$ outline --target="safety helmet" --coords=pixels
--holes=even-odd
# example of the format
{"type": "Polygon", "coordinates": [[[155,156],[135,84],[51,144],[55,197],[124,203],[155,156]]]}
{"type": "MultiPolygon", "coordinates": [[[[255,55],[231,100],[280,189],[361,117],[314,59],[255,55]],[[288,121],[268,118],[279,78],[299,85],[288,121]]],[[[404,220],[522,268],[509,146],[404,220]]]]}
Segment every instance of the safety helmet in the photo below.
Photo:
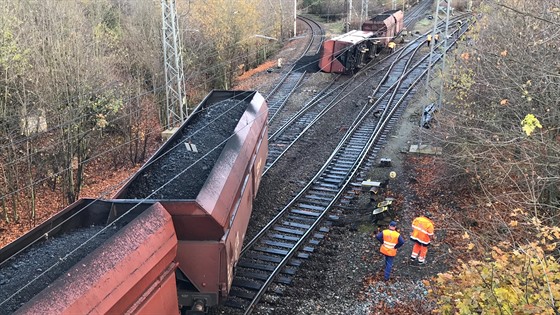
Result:
{"type": "Polygon", "coordinates": [[[432,214],[429,212],[425,212],[424,216],[427,218],[431,218],[432,214]]]}

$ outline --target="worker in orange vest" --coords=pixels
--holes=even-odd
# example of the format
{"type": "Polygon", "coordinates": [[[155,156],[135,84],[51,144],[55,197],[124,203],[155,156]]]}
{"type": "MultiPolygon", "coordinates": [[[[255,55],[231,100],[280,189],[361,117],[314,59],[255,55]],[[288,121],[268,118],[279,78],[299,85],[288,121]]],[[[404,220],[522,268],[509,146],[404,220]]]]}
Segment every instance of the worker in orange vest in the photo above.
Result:
{"type": "Polygon", "coordinates": [[[431,240],[434,236],[434,225],[429,212],[427,212],[422,216],[418,217],[413,220],[412,227],[413,230],[410,238],[415,242],[412,252],[411,257],[413,261],[417,259],[420,264],[426,264],[426,257],[429,245],[431,240]]]}
{"type": "Polygon", "coordinates": [[[432,39],[432,35],[430,33],[429,35],[428,33],[426,42],[428,47],[430,46],[430,43],[432,39]]]}
{"type": "Polygon", "coordinates": [[[435,34],[434,37],[435,45],[437,45],[439,40],[439,34],[435,34]]]}
{"type": "Polygon", "coordinates": [[[393,53],[396,47],[396,43],[392,41],[388,43],[388,48],[389,48],[391,53],[393,53]]]}
{"type": "Polygon", "coordinates": [[[385,256],[385,261],[384,280],[387,281],[389,280],[394,258],[397,253],[397,249],[404,244],[404,240],[400,234],[396,229],[397,223],[394,221],[390,221],[389,228],[384,230],[376,235],[377,240],[382,244],[380,248],[380,252],[385,256]]]}

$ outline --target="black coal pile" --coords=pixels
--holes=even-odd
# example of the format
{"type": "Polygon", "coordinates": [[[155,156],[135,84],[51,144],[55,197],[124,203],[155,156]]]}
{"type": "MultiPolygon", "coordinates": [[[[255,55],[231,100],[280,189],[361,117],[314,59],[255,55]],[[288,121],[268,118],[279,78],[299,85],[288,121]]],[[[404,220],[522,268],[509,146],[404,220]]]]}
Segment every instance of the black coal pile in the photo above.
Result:
{"type": "Polygon", "coordinates": [[[205,182],[221,153],[228,139],[232,136],[240,118],[249,105],[249,101],[225,100],[210,106],[194,114],[188,125],[181,130],[182,136],[175,141],[167,144],[167,150],[162,150],[158,158],[143,170],[130,184],[122,199],[195,199],[205,182]]]}
{"type": "Polygon", "coordinates": [[[36,243],[4,264],[0,269],[0,314],[9,314],[15,311],[59,277],[64,274],[74,265],[103,243],[119,229],[115,227],[110,227],[100,233],[102,226],[92,226],[75,230],[52,237],[47,237],[47,240],[36,243]],[[100,234],[88,241],[96,232],[100,234]]]}
{"type": "Polygon", "coordinates": [[[320,58],[320,54],[317,54],[309,56],[304,56],[297,61],[294,70],[300,72],[310,72],[312,73],[317,72],[320,70],[318,65],[319,63],[320,58]]]}

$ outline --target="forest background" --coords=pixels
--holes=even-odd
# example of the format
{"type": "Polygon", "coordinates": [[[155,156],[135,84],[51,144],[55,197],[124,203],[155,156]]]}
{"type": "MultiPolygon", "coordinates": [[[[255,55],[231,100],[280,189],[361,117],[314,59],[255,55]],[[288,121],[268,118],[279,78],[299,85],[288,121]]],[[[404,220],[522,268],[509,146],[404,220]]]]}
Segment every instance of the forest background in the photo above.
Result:
{"type": "MultiPolygon", "coordinates": [[[[465,262],[456,270],[438,278],[433,290],[442,304],[442,311],[470,313],[481,309],[502,312],[540,313],[544,310],[558,313],[557,301],[560,297],[560,275],[558,263],[560,172],[560,9],[556,0],[491,0],[476,2],[474,8],[475,23],[463,45],[447,59],[449,72],[436,74],[434,82],[444,82],[443,104],[429,133],[430,140],[443,146],[445,154],[437,159],[447,170],[438,180],[465,197],[455,213],[449,213],[446,219],[453,222],[464,246],[465,262]]],[[[10,0],[0,10],[0,246],[4,245],[80,197],[108,198],[161,143],[166,111],[160,2],[151,0],[10,0]]],[[[194,107],[211,89],[231,89],[237,76],[263,62],[293,36],[293,0],[177,0],[188,107],[194,107]]],[[[351,21],[346,20],[349,2],[342,0],[298,0],[298,12],[306,12],[338,25],[343,33],[344,22],[359,25],[362,1],[354,1],[351,21]]],[[[391,4],[380,1],[368,1],[369,15],[388,9],[391,4]]],[[[465,9],[466,1],[454,2],[457,9],[465,9]]]]}
{"type": "MultiPolygon", "coordinates": [[[[0,194],[2,245],[81,197],[106,198],[162,143],[161,133],[166,127],[166,97],[162,35],[162,10],[160,1],[146,0],[48,0],[44,1],[12,0],[0,8],[0,151],[0,194]]],[[[231,89],[236,76],[261,63],[287,39],[293,36],[294,1],[242,0],[177,0],[176,4],[184,67],[187,108],[193,108],[211,89],[231,89]]]]}

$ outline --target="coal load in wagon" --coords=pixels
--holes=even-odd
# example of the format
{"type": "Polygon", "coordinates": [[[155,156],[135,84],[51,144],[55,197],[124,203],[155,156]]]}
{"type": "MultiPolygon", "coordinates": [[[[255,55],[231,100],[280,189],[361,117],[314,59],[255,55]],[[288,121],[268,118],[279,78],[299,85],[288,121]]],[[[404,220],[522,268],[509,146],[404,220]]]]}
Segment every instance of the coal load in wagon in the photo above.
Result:
{"type": "Polygon", "coordinates": [[[163,150],[161,154],[154,159],[152,163],[146,166],[130,184],[124,196],[118,198],[139,199],[195,199],[202,188],[215,164],[222,152],[227,141],[234,135],[237,124],[251,101],[227,99],[211,105],[193,114],[185,126],[180,130],[181,136],[166,144],[167,150],[163,150]]]}
{"type": "Polygon", "coordinates": [[[44,241],[36,243],[18,255],[16,259],[8,260],[0,269],[0,314],[9,314],[15,311],[59,277],[64,274],[74,265],[86,256],[116,232],[117,228],[112,227],[105,229],[101,226],[89,226],[51,237],[44,241]]]}
{"type": "Polygon", "coordinates": [[[147,208],[151,204],[139,205],[133,203],[104,201],[91,199],[80,199],[44,222],[13,242],[0,249],[0,314],[9,314],[17,310],[40,292],[46,288],[57,279],[69,275],[72,267],[100,246],[147,208]]]}

